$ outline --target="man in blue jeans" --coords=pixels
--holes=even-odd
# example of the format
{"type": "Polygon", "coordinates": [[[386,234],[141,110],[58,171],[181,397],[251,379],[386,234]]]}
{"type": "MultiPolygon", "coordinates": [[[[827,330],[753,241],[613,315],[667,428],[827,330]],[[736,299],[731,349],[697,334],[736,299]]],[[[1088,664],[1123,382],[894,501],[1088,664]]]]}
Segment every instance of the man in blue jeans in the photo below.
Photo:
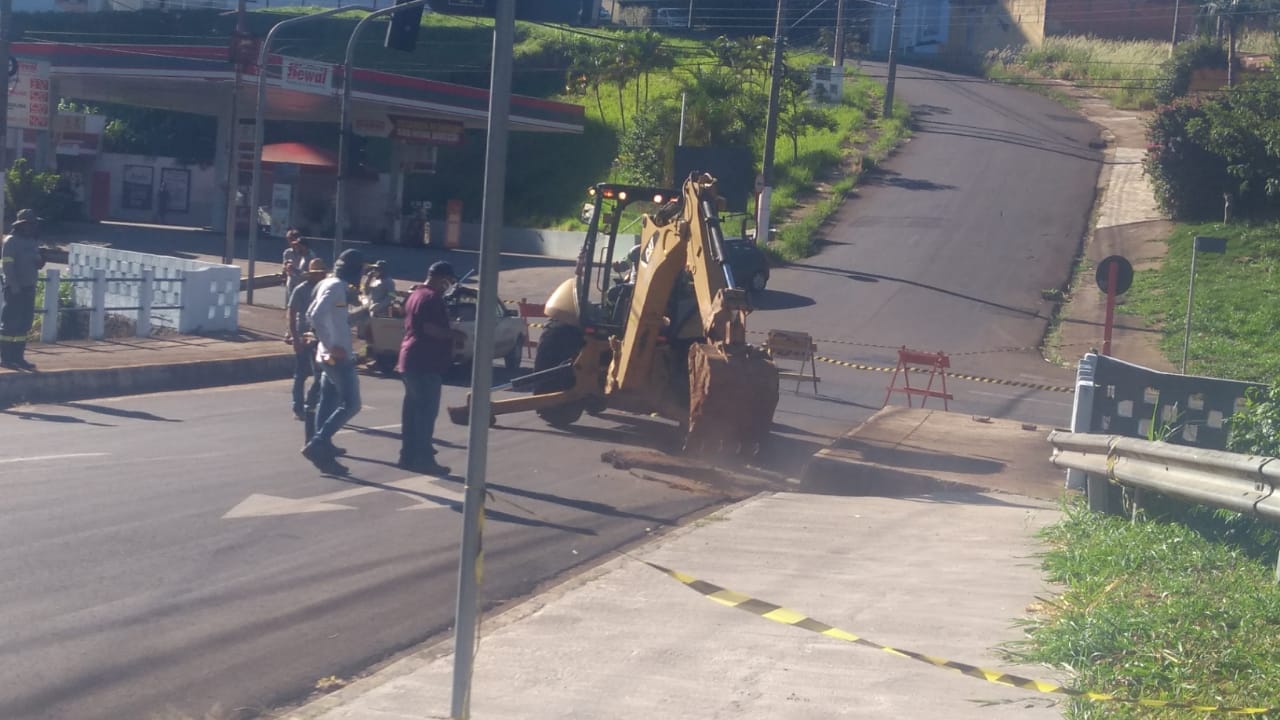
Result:
{"type": "Polygon", "coordinates": [[[348,299],[349,286],[359,284],[363,268],[363,257],[358,250],[346,250],[335,263],[333,276],[322,280],[316,287],[306,314],[317,339],[316,359],[323,369],[323,383],[316,418],[317,427],[314,435],[301,450],[302,454],[314,463],[330,462],[342,452],[332,444],[332,436],[360,411],[361,404],[356,361],[353,351],[351,322],[348,299]]]}
{"type": "Polygon", "coordinates": [[[444,298],[445,291],[457,281],[456,275],[448,262],[438,261],[430,266],[426,282],[412,292],[405,304],[405,333],[402,341],[397,369],[405,386],[405,394],[402,406],[401,448],[398,466],[403,469],[430,475],[447,475],[451,470],[436,461],[433,443],[434,428],[440,404],[442,379],[451,364],[455,334],[450,325],[444,298]]]}

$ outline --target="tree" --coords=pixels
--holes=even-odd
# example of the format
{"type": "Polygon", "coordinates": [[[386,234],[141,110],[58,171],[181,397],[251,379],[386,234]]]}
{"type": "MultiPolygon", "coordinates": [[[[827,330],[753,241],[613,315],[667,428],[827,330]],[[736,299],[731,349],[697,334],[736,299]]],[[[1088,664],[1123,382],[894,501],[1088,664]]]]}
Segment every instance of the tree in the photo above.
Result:
{"type": "Polygon", "coordinates": [[[824,130],[831,131],[838,129],[838,124],[833,114],[814,105],[809,101],[808,94],[812,84],[812,79],[808,71],[801,69],[785,68],[780,89],[782,113],[779,118],[779,128],[791,141],[793,152],[793,161],[798,159],[798,148],[799,138],[808,132],[824,130]]]}
{"type": "Polygon", "coordinates": [[[686,144],[698,145],[752,146],[757,144],[760,131],[764,125],[768,97],[759,89],[745,83],[741,75],[721,67],[703,68],[694,69],[684,88],[686,95],[686,144]]]}

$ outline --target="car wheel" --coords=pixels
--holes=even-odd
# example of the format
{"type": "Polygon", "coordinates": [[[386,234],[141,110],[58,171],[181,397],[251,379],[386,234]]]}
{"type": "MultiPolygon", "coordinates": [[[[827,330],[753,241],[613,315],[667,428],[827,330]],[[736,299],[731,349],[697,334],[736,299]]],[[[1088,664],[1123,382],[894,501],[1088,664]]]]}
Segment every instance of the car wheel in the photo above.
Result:
{"type": "Polygon", "coordinates": [[[522,335],[517,337],[514,345],[511,350],[504,358],[504,365],[506,369],[512,371],[517,370],[521,367],[522,361],[522,354],[525,344],[525,339],[522,335]]]}
{"type": "Polygon", "coordinates": [[[768,282],[768,274],[764,271],[758,271],[750,277],[750,289],[757,292],[765,290],[768,282]]]}

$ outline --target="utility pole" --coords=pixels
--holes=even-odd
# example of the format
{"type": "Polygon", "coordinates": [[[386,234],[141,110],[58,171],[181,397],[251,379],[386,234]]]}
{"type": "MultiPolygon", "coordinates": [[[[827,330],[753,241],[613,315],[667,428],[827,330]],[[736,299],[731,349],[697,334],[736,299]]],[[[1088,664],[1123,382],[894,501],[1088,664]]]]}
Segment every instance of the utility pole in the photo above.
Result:
{"type": "Polygon", "coordinates": [[[223,264],[231,265],[234,261],[235,244],[237,233],[237,200],[239,193],[239,99],[245,56],[244,39],[246,35],[246,0],[239,0],[236,11],[237,15],[236,24],[231,43],[231,55],[234,66],[234,78],[230,106],[230,121],[228,130],[227,185],[227,204],[223,264]]]}
{"type": "Polygon", "coordinates": [[[837,5],[836,24],[834,36],[833,67],[843,67],[845,56],[845,25],[844,18],[845,0],[838,0],[837,5]]]}
{"type": "Polygon", "coordinates": [[[1170,53],[1170,57],[1173,56],[1178,40],[1179,20],[1180,0],[1175,0],[1173,14],[1173,23],[1170,53]]]}
{"type": "Polygon", "coordinates": [[[899,31],[901,11],[901,0],[894,0],[889,49],[888,50],[888,66],[883,113],[883,117],[887,118],[892,115],[896,76],[897,62],[897,53],[899,38],[899,31]]]}
{"type": "Polygon", "coordinates": [[[694,12],[695,0],[690,0],[689,4],[687,22],[687,29],[692,30],[693,26],[693,20],[694,12]]]}
{"type": "Polygon", "coordinates": [[[8,74],[11,66],[10,43],[9,39],[12,22],[12,0],[0,0],[0,62],[4,62],[5,72],[3,88],[0,92],[0,234],[3,234],[5,223],[5,198],[7,186],[8,156],[8,139],[9,131],[8,118],[9,88],[14,78],[8,74]]]}
{"type": "Polygon", "coordinates": [[[482,540],[489,432],[494,335],[500,306],[497,293],[504,212],[515,23],[516,0],[498,0],[494,27],[482,215],[477,307],[471,392],[467,466],[454,638],[454,667],[450,718],[454,720],[468,720],[470,716],[470,695],[478,631],[480,574],[483,566],[482,540]]]}
{"type": "Polygon", "coordinates": [[[780,97],[780,87],[783,75],[784,19],[786,0],[778,0],[774,42],[774,52],[771,71],[771,77],[762,173],[763,185],[758,196],[757,203],[756,243],[767,242],[770,236],[770,212],[771,194],[774,172],[774,156],[778,124],[780,97]]]}
{"type": "Polygon", "coordinates": [[[1228,43],[1227,87],[1232,88],[1235,84],[1235,71],[1237,36],[1237,26],[1238,20],[1236,14],[1238,6],[1238,0],[1232,0],[1231,9],[1231,14],[1227,21],[1228,43]]]}

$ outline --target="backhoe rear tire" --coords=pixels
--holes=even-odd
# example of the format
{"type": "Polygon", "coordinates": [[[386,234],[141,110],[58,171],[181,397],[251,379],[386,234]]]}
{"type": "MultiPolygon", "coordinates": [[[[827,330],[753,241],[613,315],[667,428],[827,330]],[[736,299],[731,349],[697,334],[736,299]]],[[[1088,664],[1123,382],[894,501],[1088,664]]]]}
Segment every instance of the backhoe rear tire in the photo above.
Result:
{"type": "MultiPolygon", "coordinates": [[[[534,372],[550,369],[577,357],[585,343],[582,330],[573,325],[552,322],[543,331],[539,339],[534,361],[534,372]]],[[[577,421],[585,408],[583,402],[573,402],[567,404],[541,409],[536,412],[541,418],[554,427],[566,427],[577,421]]],[[[546,378],[537,382],[533,390],[534,394],[546,394],[571,389],[575,383],[571,373],[560,377],[546,378]]]]}

